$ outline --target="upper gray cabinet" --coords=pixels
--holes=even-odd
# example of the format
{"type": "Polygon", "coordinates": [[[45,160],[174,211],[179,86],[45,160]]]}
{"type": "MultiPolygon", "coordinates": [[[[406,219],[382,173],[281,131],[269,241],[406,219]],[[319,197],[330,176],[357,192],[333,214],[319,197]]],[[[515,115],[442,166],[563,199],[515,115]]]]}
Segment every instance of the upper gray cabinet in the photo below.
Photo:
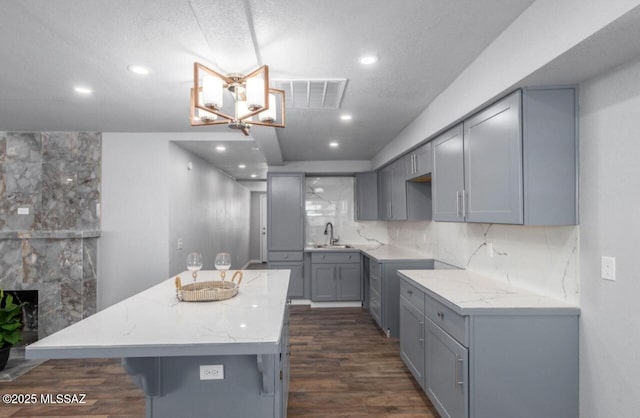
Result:
{"type": "Polygon", "coordinates": [[[577,224],[577,154],[575,88],[562,88],[540,88],[519,90],[464,121],[463,126],[458,126],[433,140],[433,190],[434,220],[537,225],[577,224]]]}
{"type": "Polygon", "coordinates": [[[378,176],[376,171],[370,171],[372,172],[357,173],[355,177],[356,206],[355,211],[355,216],[356,220],[378,220],[378,176]]]}
{"type": "Polygon", "coordinates": [[[408,180],[427,175],[432,172],[433,165],[432,148],[432,143],[428,142],[405,156],[406,179],[408,180]]]}
{"type": "Polygon", "coordinates": [[[404,159],[399,159],[379,171],[378,182],[379,180],[379,201],[378,208],[380,220],[407,220],[407,202],[405,168],[405,164],[404,159]]]}
{"type": "MultiPolygon", "coordinates": [[[[296,173],[268,173],[267,180],[268,214],[268,252],[285,251],[303,251],[304,247],[304,185],[305,181],[304,174],[296,173]]],[[[291,257],[286,260],[275,259],[270,253],[268,261],[291,261],[291,257]]],[[[301,253],[298,261],[302,261],[301,253]]]]}

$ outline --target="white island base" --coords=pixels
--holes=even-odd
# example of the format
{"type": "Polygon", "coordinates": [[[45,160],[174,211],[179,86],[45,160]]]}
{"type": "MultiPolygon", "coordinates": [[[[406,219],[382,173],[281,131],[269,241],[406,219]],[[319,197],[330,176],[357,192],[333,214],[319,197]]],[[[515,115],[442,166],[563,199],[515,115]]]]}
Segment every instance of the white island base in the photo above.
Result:
{"type": "MultiPolygon", "coordinates": [[[[155,418],[176,417],[253,417],[276,418],[286,417],[288,390],[288,312],[286,299],[289,280],[289,270],[245,271],[239,294],[231,299],[213,302],[180,302],[176,299],[174,277],[37,342],[26,348],[26,357],[33,359],[92,358],[122,358],[123,367],[147,396],[146,416],[155,418]],[[222,366],[211,372],[204,371],[202,366],[222,366]]],[[[199,281],[219,279],[216,271],[201,271],[198,277],[199,281]]],[[[180,275],[183,283],[188,283],[189,271],[180,275]]]]}

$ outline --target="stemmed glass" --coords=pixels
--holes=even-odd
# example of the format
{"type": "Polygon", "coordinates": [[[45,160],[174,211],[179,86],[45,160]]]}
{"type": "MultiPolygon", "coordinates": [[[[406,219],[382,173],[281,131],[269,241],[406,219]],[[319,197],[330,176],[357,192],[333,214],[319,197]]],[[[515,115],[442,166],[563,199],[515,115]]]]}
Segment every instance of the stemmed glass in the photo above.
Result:
{"type": "Polygon", "coordinates": [[[198,271],[203,267],[203,261],[202,254],[198,252],[193,252],[188,254],[187,259],[187,269],[192,272],[192,276],[195,284],[197,276],[198,271]]]}
{"type": "Polygon", "coordinates": [[[224,283],[226,271],[230,269],[231,265],[231,261],[230,254],[226,252],[221,252],[216,255],[215,262],[215,268],[220,271],[221,278],[224,283]]]}

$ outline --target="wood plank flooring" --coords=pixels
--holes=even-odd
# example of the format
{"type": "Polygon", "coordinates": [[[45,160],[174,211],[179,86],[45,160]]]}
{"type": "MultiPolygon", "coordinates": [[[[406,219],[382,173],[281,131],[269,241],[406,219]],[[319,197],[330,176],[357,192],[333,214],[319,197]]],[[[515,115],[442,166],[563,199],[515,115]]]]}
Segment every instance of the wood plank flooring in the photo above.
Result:
{"type": "MultiPolygon", "coordinates": [[[[290,335],[291,349],[291,373],[288,417],[293,418],[301,417],[350,418],[372,417],[405,418],[440,418],[431,404],[400,360],[398,342],[386,338],[374,325],[370,316],[359,308],[311,309],[306,306],[292,306],[290,335]]],[[[13,382],[0,383],[0,394],[87,393],[85,405],[7,405],[0,402],[0,417],[67,417],[116,418],[143,417],[145,408],[144,394],[131,381],[120,365],[119,360],[100,359],[96,360],[50,360],[13,382]]]]}

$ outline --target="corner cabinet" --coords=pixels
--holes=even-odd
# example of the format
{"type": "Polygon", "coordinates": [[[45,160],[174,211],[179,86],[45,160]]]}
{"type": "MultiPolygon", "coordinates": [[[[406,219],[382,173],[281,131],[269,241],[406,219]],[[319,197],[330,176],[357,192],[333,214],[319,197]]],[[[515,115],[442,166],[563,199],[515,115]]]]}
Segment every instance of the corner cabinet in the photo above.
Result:
{"type": "Polygon", "coordinates": [[[267,225],[268,269],[287,269],[291,270],[288,298],[302,298],[304,294],[303,252],[304,248],[304,190],[305,178],[303,173],[267,173],[267,225]]]}
{"type": "Polygon", "coordinates": [[[561,88],[533,88],[517,91],[481,111],[440,136],[433,141],[433,219],[437,221],[470,222],[539,225],[556,225],[577,224],[577,148],[575,87],[561,88]]]}
{"type": "Polygon", "coordinates": [[[362,287],[361,266],[360,254],[356,252],[313,252],[311,258],[311,287],[312,285],[311,297],[312,301],[360,301],[362,298],[361,291],[362,287]]]}
{"type": "Polygon", "coordinates": [[[578,418],[578,311],[534,307],[518,308],[475,308],[473,312],[463,315],[443,303],[446,299],[439,295],[426,292],[413,281],[401,274],[400,317],[400,355],[403,362],[430,399],[442,418],[484,418],[507,417],[532,418],[578,418]]]}

